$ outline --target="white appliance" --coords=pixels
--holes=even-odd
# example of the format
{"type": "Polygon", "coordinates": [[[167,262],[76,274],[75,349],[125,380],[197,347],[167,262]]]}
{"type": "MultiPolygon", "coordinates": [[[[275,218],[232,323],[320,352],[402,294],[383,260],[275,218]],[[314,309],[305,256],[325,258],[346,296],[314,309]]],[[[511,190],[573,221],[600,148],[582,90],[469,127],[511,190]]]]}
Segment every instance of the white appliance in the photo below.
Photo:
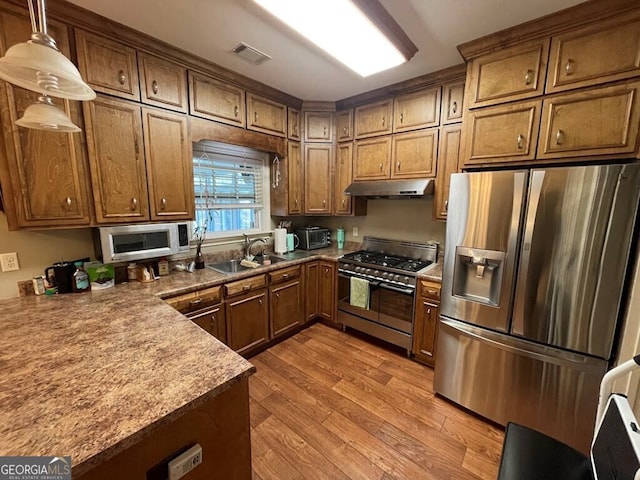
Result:
{"type": "Polygon", "coordinates": [[[99,227],[99,240],[96,245],[99,249],[104,263],[126,262],[151,258],[163,257],[180,253],[189,252],[189,222],[182,223],[167,223],[132,225],[123,225],[107,227],[99,227]]]}

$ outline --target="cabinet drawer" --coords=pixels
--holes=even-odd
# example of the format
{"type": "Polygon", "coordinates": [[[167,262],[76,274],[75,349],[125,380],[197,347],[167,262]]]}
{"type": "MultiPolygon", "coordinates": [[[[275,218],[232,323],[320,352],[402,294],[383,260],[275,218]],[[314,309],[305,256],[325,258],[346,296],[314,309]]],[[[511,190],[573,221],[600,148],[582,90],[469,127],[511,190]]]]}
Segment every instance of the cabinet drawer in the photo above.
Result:
{"type": "Polygon", "coordinates": [[[355,139],[379,135],[383,135],[392,132],[392,120],[393,108],[392,99],[358,107],[355,110],[355,139]]]}
{"type": "Polygon", "coordinates": [[[452,83],[443,86],[441,122],[443,125],[462,121],[464,93],[464,81],[452,83]]]}
{"type": "Polygon", "coordinates": [[[465,148],[463,156],[465,165],[498,162],[508,162],[527,161],[535,158],[540,119],[541,101],[530,101],[517,104],[471,111],[465,119],[465,148]]]}
{"type": "Polygon", "coordinates": [[[419,279],[419,295],[433,300],[437,303],[440,299],[441,289],[441,284],[433,281],[423,279],[419,279]]]}
{"type": "Polygon", "coordinates": [[[286,106],[277,102],[249,93],[247,95],[247,127],[248,129],[283,137],[287,136],[287,117],[286,106]]]}
{"type": "Polygon", "coordinates": [[[143,102],[149,104],[166,108],[184,113],[187,113],[187,104],[186,69],[178,65],[151,55],[140,53],[138,56],[138,62],[141,84],[141,94],[143,102]]]}
{"type": "Polygon", "coordinates": [[[246,125],[245,118],[245,94],[244,90],[206,76],[191,72],[188,73],[190,87],[189,92],[190,114],[196,116],[223,123],[243,127],[246,125]]]}
{"type": "Polygon", "coordinates": [[[636,149],[640,112],[640,82],[632,83],[545,99],[543,107],[543,117],[538,158],[551,158],[634,153],[636,149]]]}
{"type": "Polygon", "coordinates": [[[225,284],[226,296],[228,297],[248,292],[249,291],[264,287],[266,286],[266,276],[263,274],[225,284]]]}
{"type": "Polygon", "coordinates": [[[473,60],[468,73],[470,108],[491,105],[519,99],[523,99],[541,95],[543,91],[549,48],[549,40],[538,40],[483,56],[473,60]]]}
{"type": "Polygon", "coordinates": [[[339,142],[344,141],[353,140],[353,110],[351,109],[349,110],[341,111],[336,113],[337,129],[337,139],[339,142]]]}
{"type": "Polygon", "coordinates": [[[353,178],[355,181],[362,180],[373,180],[390,178],[391,135],[377,138],[358,141],[355,142],[355,152],[353,172],[353,178]]]}
{"type": "Polygon", "coordinates": [[[220,303],[222,298],[222,286],[215,286],[209,288],[165,299],[165,302],[182,313],[187,313],[202,309],[220,303]]]}
{"type": "Polygon", "coordinates": [[[332,133],[333,127],[333,112],[304,112],[305,130],[305,142],[321,142],[326,143],[331,142],[333,137],[332,133]]]}
{"type": "Polygon", "coordinates": [[[435,88],[403,95],[395,98],[393,112],[394,112],[393,131],[398,132],[423,128],[438,126],[440,122],[440,87],[435,88]]]}
{"type": "Polygon", "coordinates": [[[268,273],[269,280],[271,284],[287,281],[300,277],[300,265],[291,267],[268,273]]]}
{"type": "Polygon", "coordinates": [[[555,92],[628,78],[640,75],[640,19],[621,25],[619,19],[614,19],[615,25],[611,22],[577,30],[553,38],[551,43],[550,66],[546,92],[555,92]]]}
{"type": "Polygon", "coordinates": [[[423,130],[393,135],[392,140],[391,178],[424,178],[435,177],[435,172],[438,143],[438,128],[430,128],[423,130]]]}
{"type": "Polygon", "coordinates": [[[85,80],[94,90],[123,98],[140,101],[140,91],[135,50],[120,43],[76,29],[77,53],[80,73],[85,80]]]}
{"type": "Polygon", "coordinates": [[[301,113],[299,110],[289,107],[288,108],[288,128],[287,130],[289,139],[300,141],[300,119],[301,113]]]}

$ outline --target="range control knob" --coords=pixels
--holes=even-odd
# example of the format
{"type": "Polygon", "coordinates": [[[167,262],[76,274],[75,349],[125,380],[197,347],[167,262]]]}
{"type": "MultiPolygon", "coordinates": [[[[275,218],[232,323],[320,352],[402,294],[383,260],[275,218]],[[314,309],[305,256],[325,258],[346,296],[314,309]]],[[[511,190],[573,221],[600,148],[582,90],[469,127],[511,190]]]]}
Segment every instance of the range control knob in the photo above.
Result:
{"type": "Polygon", "coordinates": [[[400,280],[400,275],[395,275],[393,278],[393,280],[399,282],[400,280]]]}
{"type": "Polygon", "coordinates": [[[405,276],[403,280],[404,282],[408,284],[409,282],[410,284],[410,277],[406,276],[405,276]]]}

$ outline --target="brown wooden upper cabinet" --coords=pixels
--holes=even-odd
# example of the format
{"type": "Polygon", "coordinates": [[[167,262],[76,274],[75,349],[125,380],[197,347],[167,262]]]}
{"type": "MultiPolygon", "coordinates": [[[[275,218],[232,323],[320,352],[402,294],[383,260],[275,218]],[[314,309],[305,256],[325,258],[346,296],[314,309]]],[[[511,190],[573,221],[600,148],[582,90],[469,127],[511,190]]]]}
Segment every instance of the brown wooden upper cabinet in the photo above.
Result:
{"type": "Polygon", "coordinates": [[[352,214],[351,205],[352,200],[351,196],[344,194],[344,190],[351,184],[352,180],[353,156],[353,142],[338,144],[337,150],[336,168],[335,189],[335,209],[334,213],[337,215],[348,215],[352,214]]]}
{"type": "Polygon", "coordinates": [[[549,39],[542,39],[521,44],[516,46],[478,57],[472,60],[468,68],[467,84],[469,104],[468,108],[492,105],[509,101],[525,99],[543,94],[544,83],[549,50],[549,39]]]}
{"type": "Polygon", "coordinates": [[[461,122],[462,120],[464,103],[464,81],[450,83],[443,86],[442,110],[441,117],[441,121],[442,125],[453,123],[461,122]]]}
{"type": "Polygon", "coordinates": [[[437,174],[435,187],[434,210],[434,218],[440,220],[446,220],[448,209],[448,202],[451,174],[456,173],[458,169],[459,158],[461,142],[461,124],[455,124],[442,127],[440,131],[439,148],[437,163],[437,174]]]}
{"type": "Polygon", "coordinates": [[[141,85],[141,90],[142,102],[147,104],[161,107],[185,113],[188,111],[187,90],[187,77],[185,68],[152,55],[144,53],[138,53],[138,62],[141,85]]]}
{"type": "Polygon", "coordinates": [[[152,108],[142,108],[147,179],[150,193],[151,220],[184,220],[192,219],[195,214],[193,178],[193,167],[191,153],[191,144],[189,136],[186,116],[152,108]]]}
{"type": "Polygon", "coordinates": [[[305,130],[304,134],[305,142],[319,142],[328,143],[332,142],[333,136],[333,124],[334,112],[319,111],[305,111],[304,114],[305,130]]]}
{"type": "Polygon", "coordinates": [[[150,219],[149,212],[142,125],[141,106],[133,103],[98,96],[95,100],[83,103],[86,125],[86,134],[96,215],[97,223],[109,223],[146,221],[150,219]]]}
{"type": "Polygon", "coordinates": [[[353,181],[386,179],[390,177],[390,169],[391,149],[392,139],[391,135],[362,140],[355,141],[355,154],[353,170],[353,181]]]}
{"type": "MultiPolygon", "coordinates": [[[[8,177],[0,178],[3,182],[5,206],[9,222],[9,228],[75,225],[86,225],[90,223],[90,213],[87,188],[88,172],[81,134],[19,128],[14,122],[22,117],[25,109],[36,101],[39,94],[0,81],[0,110],[4,112],[2,117],[5,154],[0,156],[0,172],[6,172],[8,177]]],[[[8,47],[28,39],[32,30],[28,17],[2,11],[0,15],[0,54],[4,55],[8,47]]],[[[56,39],[58,47],[65,55],[69,56],[69,41],[66,27],[50,20],[49,25],[50,34],[56,39]]],[[[75,124],[82,126],[79,110],[80,103],[56,99],[56,105],[67,113],[75,124]]]]}
{"type": "Polygon", "coordinates": [[[529,161],[535,158],[540,119],[541,101],[529,101],[509,105],[470,111],[465,118],[465,143],[463,157],[464,165],[490,164],[500,162],[508,162],[529,161]]]}
{"type": "Polygon", "coordinates": [[[245,91],[239,88],[204,75],[189,71],[189,110],[191,115],[231,125],[242,127],[246,127],[245,102],[245,91]]]}
{"type": "Polygon", "coordinates": [[[360,106],[355,109],[355,133],[354,138],[357,139],[387,134],[392,132],[393,112],[393,100],[390,99],[378,102],[360,106]]]}
{"type": "Polygon", "coordinates": [[[301,128],[301,114],[300,110],[295,109],[291,107],[288,107],[288,128],[287,130],[288,134],[288,138],[292,140],[300,141],[301,136],[300,132],[301,128]]]}
{"type": "Polygon", "coordinates": [[[287,106],[274,101],[251,93],[247,93],[247,129],[282,137],[287,137],[287,106]]]}
{"type": "Polygon", "coordinates": [[[394,112],[393,128],[393,132],[401,132],[429,127],[438,126],[440,122],[440,102],[441,88],[438,87],[398,96],[394,99],[393,114],[394,112]]]}
{"type": "Polygon", "coordinates": [[[304,193],[305,197],[304,204],[304,211],[308,214],[330,214],[332,210],[331,200],[332,200],[331,190],[332,185],[331,178],[333,158],[333,146],[329,144],[306,144],[304,154],[304,166],[305,186],[304,193]]]}
{"type": "Polygon", "coordinates": [[[299,215],[303,213],[303,199],[302,195],[303,177],[303,173],[301,153],[301,146],[299,142],[288,142],[288,159],[287,163],[288,169],[288,215],[299,215]]]}
{"type": "Polygon", "coordinates": [[[392,140],[391,165],[391,178],[395,179],[406,178],[424,178],[435,177],[438,142],[438,128],[431,128],[422,130],[393,135],[392,140]]]}
{"type": "Polygon", "coordinates": [[[83,78],[96,92],[101,92],[131,100],[141,101],[136,56],[136,50],[115,41],[77,29],[75,33],[79,68],[83,78]]]}
{"type": "Polygon", "coordinates": [[[337,138],[338,142],[353,140],[353,109],[346,110],[340,111],[336,113],[337,129],[337,138]]]}
{"type": "Polygon", "coordinates": [[[537,158],[555,158],[623,154],[631,154],[636,151],[640,116],[640,80],[632,83],[556,96],[545,99],[543,104],[542,123],[537,158]]]}
{"type": "Polygon", "coordinates": [[[560,35],[552,38],[546,91],[551,93],[628,78],[640,75],[640,19],[623,21],[618,18],[605,22],[601,22],[560,35]]]}

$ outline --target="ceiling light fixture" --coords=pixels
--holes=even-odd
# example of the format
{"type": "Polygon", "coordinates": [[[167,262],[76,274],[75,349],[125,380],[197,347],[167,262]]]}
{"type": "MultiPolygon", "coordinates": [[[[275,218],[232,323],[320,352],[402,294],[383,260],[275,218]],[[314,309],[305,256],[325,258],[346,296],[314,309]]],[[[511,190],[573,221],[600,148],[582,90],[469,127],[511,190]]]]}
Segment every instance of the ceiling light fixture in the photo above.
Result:
{"type": "Polygon", "coordinates": [[[23,115],[19,120],[15,121],[16,125],[26,128],[60,132],[81,132],[80,128],[72,122],[65,112],[55,106],[51,97],[45,95],[39,97],[37,102],[27,107],[23,115]]]}
{"type": "Polygon", "coordinates": [[[32,0],[28,0],[32,28],[33,32],[29,41],[17,44],[9,48],[0,60],[0,78],[17,86],[46,95],[75,100],[93,100],[97,95],[83,80],[76,66],[58,50],[55,41],[47,32],[45,0],[37,0],[38,10],[38,19],[37,23],[32,0]]]}
{"type": "Polygon", "coordinates": [[[417,48],[377,0],[253,0],[259,5],[358,74],[365,77],[396,66],[406,62],[417,52],[417,48]]]}

